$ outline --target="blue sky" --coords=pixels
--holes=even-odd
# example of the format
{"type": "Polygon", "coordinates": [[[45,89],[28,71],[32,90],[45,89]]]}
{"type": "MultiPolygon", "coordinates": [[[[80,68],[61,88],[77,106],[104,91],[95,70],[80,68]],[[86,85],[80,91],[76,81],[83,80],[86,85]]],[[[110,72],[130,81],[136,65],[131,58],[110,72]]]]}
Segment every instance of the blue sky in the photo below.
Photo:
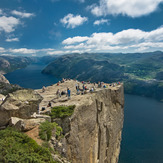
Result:
{"type": "Polygon", "coordinates": [[[131,52],[141,52],[163,50],[163,0],[88,0],[0,0],[0,55],[17,55],[34,56],[51,55],[72,53],[76,52],[80,53],[87,52],[131,52]]]}

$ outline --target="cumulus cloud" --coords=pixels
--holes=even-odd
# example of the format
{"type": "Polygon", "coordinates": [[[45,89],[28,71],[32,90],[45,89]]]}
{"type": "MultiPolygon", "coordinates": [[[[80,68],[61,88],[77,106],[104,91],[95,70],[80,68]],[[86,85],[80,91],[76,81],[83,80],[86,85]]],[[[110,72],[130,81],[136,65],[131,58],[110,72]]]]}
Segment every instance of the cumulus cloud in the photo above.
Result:
{"type": "Polygon", "coordinates": [[[109,20],[107,19],[99,19],[101,20],[96,20],[94,23],[94,25],[101,25],[107,23],[105,24],[109,24],[109,20]]]}
{"type": "Polygon", "coordinates": [[[21,12],[16,10],[12,10],[14,11],[10,12],[14,15],[18,16],[22,18],[28,18],[34,16],[34,14],[32,13],[21,12]]]}
{"type": "MultiPolygon", "coordinates": [[[[5,51],[12,54],[29,55],[43,55],[48,54],[49,55],[58,54],[59,53],[60,55],[60,51],[58,51],[52,48],[48,48],[36,49],[32,49],[24,48],[12,49],[12,48],[5,51]]],[[[63,51],[62,52],[63,54],[63,51]]]]}
{"type": "Polygon", "coordinates": [[[87,51],[88,50],[94,52],[99,51],[104,52],[109,50],[110,51],[128,52],[148,50],[153,50],[151,49],[159,50],[163,50],[163,26],[159,28],[149,32],[143,31],[139,29],[130,29],[124,30],[114,34],[110,32],[106,33],[93,33],[90,37],[84,36],[78,36],[66,39],[61,43],[64,44],[64,49],[75,50],[79,50],[79,49],[87,51]]]}
{"type": "Polygon", "coordinates": [[[37,52],[37,51],[38,50],[34,49],[20,48],[18,49],[12,49],[8,50],[12,53],[16,53],[27,54],[33,54],[37,52]]]}
{"type": "Polygon", "coordinates": [[[50,51],[46,53],[49,55],[55,55],[64,54],[66,52],[62,51],[56,50],[54,51],[50,51]]]}
{"type": "Polygon", "coordinates": [[[72,14],[68,14],[68,15],[64,17],[64,18],[60,20],[61,23],[68,28],[74,28],[81,25],[89,19],[86,17],[81,17],[81,15],[76,15],[76,16],[72,14]]]}
{"type": "Polygon", "coordinates": [[[5,31],[7,33],[13,32],[14,31],[16,26],[19,24],[20,24],[20,23],[19,19],[16,18],[11,16],[9,17],[3,16],[1,17],[0,18],[0,31],[5,31]]]}
{"type": "Polygon", "coordinates": [[[0,56],[5,55],[23,55],[27,56],[25,55],[36,56],[44,56],[45,54],[50,55],[60,55],[70,53],[73,51],[71,50],[72,51],[66,50],[59,50],[51,48],[34,49],[22,48],[15,49],[9,48],[11,49],[6,49],[2,47],[0,47],[0,56]]]}
{"type": "Polygon", "coordinates": [[[91,6],[89,6],[89,8],[94,15],[99,16],[113,15],[117,15],[121,14],[122,15],[126,15],[133,18],[138,17],[145,15],[147,15],[157,10],[159,4],[163,2],[163,0],[127,0],[99,0],[99,5],[95,4],[91,6]]]}
{"type": "Polygon", "coordinates": [[[12,42],[19,41],[19,38],[8,38],[7,37],[6,42],[12,42]]]}
{"type": "Polygon", "coordinates": [[[85,37],[77,36],[76,37],[70,38],[65,39],[62,43],[63,44],[72,44],[81,42],[85,41],[89,39],[89,37],[85,37]]]}

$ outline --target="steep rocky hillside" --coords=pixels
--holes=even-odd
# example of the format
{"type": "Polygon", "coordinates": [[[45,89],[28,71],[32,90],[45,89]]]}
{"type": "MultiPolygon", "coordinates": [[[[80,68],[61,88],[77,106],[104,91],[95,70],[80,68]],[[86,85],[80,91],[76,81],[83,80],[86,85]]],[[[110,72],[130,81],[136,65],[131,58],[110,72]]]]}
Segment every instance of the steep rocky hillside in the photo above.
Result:
{"type": "Polygon", "coordinates": [[[34,58],[24,57],[8,56],[0,56],[0,94],[7,95],[9,93],[11,93],[19,89],[23,89],[20,86],[11,84],[9,82],[2,74],[3,74],[13,71],[17,69],[23,68],[30,64],[30,63],[34,61],[34,58]]]}
{"type": "Polygon", "coordinates": [[[32,62],[32,58],[24,57],[8,56],[0,56],[0,73],[2,74],[10,72],[20,68],[24,68],[25,67],[32,62]]]}
{"type": "Polygon", "coordinates": [[[17,90],[22,89],[20,86],[11,84],[9,82],[1,73],[0,76],[0,94],[7,95],[9,93],[11,93],[17,90]]]}
{"type": "Polygon", "coordinates": [[[96,81],[112,82],[118,80],[120,80],[123,76],[124,68],[116,64],[109,62],[111,61],[99,60],[91,59],[83,56],[79,57],[76,55],[69,55],[67,56],[63,56],[55,60],[46,67],[42,72],[48,74],[52,74],[60,78],[62,77],[69,78],[75,78],[81,81],[84,80],[89,80],[93,82],[96,81]]]}

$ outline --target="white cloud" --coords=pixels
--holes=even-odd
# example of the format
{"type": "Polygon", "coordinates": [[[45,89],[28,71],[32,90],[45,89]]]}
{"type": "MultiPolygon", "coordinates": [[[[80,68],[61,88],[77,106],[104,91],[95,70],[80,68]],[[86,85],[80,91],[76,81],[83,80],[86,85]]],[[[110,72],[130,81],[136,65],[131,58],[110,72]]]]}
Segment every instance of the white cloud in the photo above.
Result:
{"type": "Polygon", "coordinates": [[[0,47],[0,53],[1,57],[3,55],[11,55],[12,57],[13,53],[15,55],[23,55],[38,56],[43,56],[47,54],[48,55],[60,55],[64,54],[71,53],[71,51],[62,50],[58,50],[51,48],[34,49],[22,48],[15,49],[9,48],[11,49],[6,49],[2,47],[0,47]]]}
{"type": "Polygon", "coordinates": [[[89,19],[86,17],[82,17],[79,15],[74,16],[73,14],[68,14],[68,15],[64,17],[64,18],[60,20],[61,23],[68,28],[74,28],[81,25],[89,19]]]}
{"type": "Polygon", "coordinates": [[[32,13],[21,12],[19,11],[13,10],[11,13],[14,15],[18,16],[22,18],[28,18],[34,16],[34,14],[32,13]]]}
{"type": "Polygon", "coordinates": [[[96,4],[88,7],[94,15],[98,16],[115,15],[121,14],[122,15],[126,15],[130,17],[139,17],[145,15],[147,15],[157,10],[159,4],[163,2],[163,0],[127,0],[99,0],[99,5],[96,4]]]}
{"type": "Polygon", "coordinates": [[[2,9],[0,9],[0,15],[4,14],[3,13],[2,9]]]}
{"type": "Polygon", "coordinates": [[[109,20],[107,19],[99,19],[101,20],[96,20],[94,23],[94,25],[101,25],[107,23],[105,24],[109,24],[109,20]]]}
{"type": "Polygon", "coordinates": [[[6,42],[10,42],[19,41],[19,38],[8,38],[7,37],[6,42]]]}
{"type": "Polygon", "coordinates": [[[7,33],[13,32],[14,31],[16,26],[19,24],[20,24],[20,23],[19,19],[16,18],[11,16],[11,17],[2,16],[1,18],[0,16],[0,31],[5,31],[7,33]]]}
{"type": "Polygon", "coordinates": [[[7,51],[2,47],[0,47],[0,53],[3,53],[7,51]]]}
{"type": "Polygon", "coordinates": [[[4,54],[0,54],[0,56],[14,56],[10,54],[2,53],[4,54]]]}
{"type": "Polygon", "coordinates": [[[72,44],[81,42],[85,41],[89,39],[89,37],[75,36],[77,37],[69,38],[65,39],[62,43],[63,44],[72,44]]]}
{"type": "Polygon", "coordinates": [[[10,49],[9,51],[13,53],[17,53],[26,54],[32,54],[38,52],[36,51],[38,50],[34,49],[20,48],[18,49],[10,49]]]}
{"type": "Polygon", "coordinates": [[[58,51],[60,50],[56,51],[58,50],[54,51],[50,51],[46,53],[49,55],[55,55],[64,54],[66,52],[62,51],[58,51]]]}
{"type": "Polygon", "coordinates": [[[110,32],[106,33],[94,33],[89,37],[85,36],[85,37],[78,36],[66,39],[61,44],[65,44],[64,49],[75,50],[87,51],[88,50],[94,52],[99,52],[97,51],[103,52],[107,51],[120,52],[125,52],[142,51],[146,51],[154,49],[155,50],[163,50],[163,26],[159,28],[149,32],[143,31],[139,29],[130,29],[124,30],[114,34],[110,32]]]}
{"type": "Polygon", "coordinates": [[[47,54],[51,55],[56,52],[56,53],[59,52],[52,48],[35,49],[30,49],[24,48],[20,48],[18,49],[10,49],[6,50],[6,52],[15,54],[26,55],[43,55],[47,54]]]}

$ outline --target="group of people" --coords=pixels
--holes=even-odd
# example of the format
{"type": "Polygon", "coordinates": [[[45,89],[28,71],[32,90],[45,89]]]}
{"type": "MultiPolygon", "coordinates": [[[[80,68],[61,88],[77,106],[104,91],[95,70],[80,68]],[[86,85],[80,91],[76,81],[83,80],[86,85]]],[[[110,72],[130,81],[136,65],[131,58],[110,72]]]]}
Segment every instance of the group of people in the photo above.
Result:
{"type": "Polygon", "coordinates": [[[60,92],[59,88],[56,93],[58,99],[59,98],[63,95],[66,95],[68,98],[69,100],[71,96],[71,90],[68,88],[67,87],[67,92],[65,91],[60,92]]]}
{"type": "Polygon", "coordinates": [[[58,87],[60,83],[64,83],[64,82],[72,79],[67,78],[69,79],[62,78],[62,80],[60,81],[58,81],[57,85],[58,87]]]}
{"type": "MultiPolygon", "coordinates": [[[[114,87],[121,84],[120,82],[114,83],[107,85],[103,82],[98,82],[98,84],[94,82],[92,87],[92,84],[90,88],[89,89],[86,85],[86,84],[90,84],[90,82],[88,82],[82,81],[81,84],[82,82],[82,87],[81,89],[78,81],[75,85],[75,87],[77,92],[75,93],[78,95],[82,94],[80,95],[82,95],[89,91],[91,93],[95,91],[96,89],[96,84],[98,88],[107,88],[109,86],[114,87]]],[[[59,88],[56,92],[57,98],[59,98],[63,95],[66,95],[68,98],[69,100],[71,97],[71,91],[67,86],[67,91],[61,91],[61,93],[59,88]]],[[[63,83],[68,80],[71,80],[69,79],[64,79],[64,78],[59,82],[56,84],[59,85],[59,83],[63,83]]],[[[42,92],[45,92],[45,88],[46,89],[44,85],[42,88],[42,92]]],[[[51,102],[49,102],[47,107],[51,107],[51,102]]]]}
{"type": "Polygon", "coordinates": [[[89,91],[90,92],[95,92],[93,91],[97,88],[95,88],[95,84],[94,82],[94,86],[93,86],[90,88],[87,87],[86,84],[90,84],[90,82],[87,82],[87,83],[83,81],[82,80],[82,84],[83,84],[81,89],[78,82],[76,85],[75,85],[77,93],[75,94],[80,95],[81,92],[81,96],[82,95],[89,91]]]}

